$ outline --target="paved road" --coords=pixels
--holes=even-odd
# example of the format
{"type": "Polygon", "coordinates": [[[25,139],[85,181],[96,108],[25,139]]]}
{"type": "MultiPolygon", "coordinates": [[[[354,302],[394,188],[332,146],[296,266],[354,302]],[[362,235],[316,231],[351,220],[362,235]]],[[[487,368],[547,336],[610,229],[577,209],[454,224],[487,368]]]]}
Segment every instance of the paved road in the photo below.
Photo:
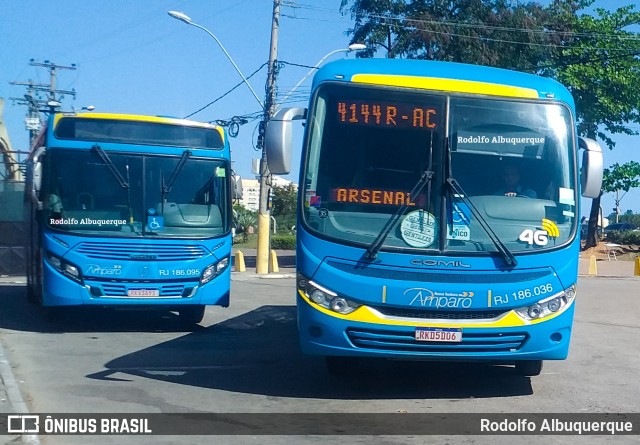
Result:
{"type": "MultiPolygon", "coordinates": [[[[547,362],[542,375],[532,379],[519,377],[509,368],[477,364],[381,363],[373,365],[361,380],[334,380],[326,373],[322,359],[302,355],[298,350],[295,317],[293,279],[258,279],[254,274],[234,274],[231,308],[209,308],[201,327],[185,331],[173,314],[92,311],[76,310],[63,319],[50,321],[36,308],[25,303],[23,284],[4,284],[0,289],[0,339],[30,412],[339,412],[637,412],[640,391],[636,370],[640,369],[640,278],[583,278],[579,290],[574,338],[569,360],[560,362],[547,362]]],[[[178,437],[112,437],[41,436],[43,445],[96,443],[103,444],[177,444],[178,437]]],[[[266,443],[270,444],[331,443],[336,438],[315,436],[221,437],[193,437],[183,443],[266,443]]],[[[430,437],[428,443],[530,443],[532,438],[459,436],[451,438],[430,437]]],[[[341,438],[341,443],[425,443],[425,438],[390,436],[373,439],[360,436],[341,438]]],[[[546,443],[575,443],[572,436],[552,436],[546,443]]],[[[637,443],[637,437],[616,437],[616,443],[637,443]]],[[[596,437],[586,442],[601,443],[610,438],[596,437]]]]}

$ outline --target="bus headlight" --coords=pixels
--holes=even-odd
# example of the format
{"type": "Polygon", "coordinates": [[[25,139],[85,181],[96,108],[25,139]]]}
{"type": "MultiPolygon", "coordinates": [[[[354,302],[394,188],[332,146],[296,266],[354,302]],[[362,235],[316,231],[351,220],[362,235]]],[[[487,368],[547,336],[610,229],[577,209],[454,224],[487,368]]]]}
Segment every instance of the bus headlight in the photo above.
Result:
{"type": "Polygon", "coordinates": [[[575,298],[575,285],[573,285],[561,292],[539,301],[531,305],[515,309],[516,313],[523,319],[528,321],[542,318],[561,311],[568,306],[571,301],[575,298]]]}
{"type": "Polygon", "coordinates": [[[49,252],[48,252],[46,256],[47,262],[55,269],[63,275],[79,283],[82,283],[82,275],[79,267],[49,252]]]}
{"type": "Polygon", "coordinates": [[[299,273],[298,275],[297,283],[299,291],[300,289],[313,303],[337,313],[344,314],[348,314],[356,310],[361,304],[340,296],[336,293],[308,279],[299,273]]]}
{"type": "Polygon", "coordinates": [[[217,276],[226,270],[229,265],[229,257],[225,257],[219,261],[208,266],[204,269],[201,275],[200,280],[200,284],[203,285],[207,283],[217,276]]]}
{"type": "Polygon", "coordinates": [[[79,269],[75,266],[65,262],[64,267],[64,273],[68,276],[77,281],[80,281],[80,274],[79,269]]]}

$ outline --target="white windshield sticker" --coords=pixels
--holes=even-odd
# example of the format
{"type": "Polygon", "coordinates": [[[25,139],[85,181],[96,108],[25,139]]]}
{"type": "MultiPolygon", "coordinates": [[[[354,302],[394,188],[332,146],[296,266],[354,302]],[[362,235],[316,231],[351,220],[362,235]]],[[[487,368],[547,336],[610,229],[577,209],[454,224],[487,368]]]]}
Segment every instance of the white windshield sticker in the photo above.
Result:
{"type": "Polygon", "coordinates": [[[437,234],[437,224],[435,216],[423,210],[418,210],[408,213],[404,218],[400,226],[402,239],[409,245],[413,247],[429,247],[435,242],[437,234]]]}
{"type": "Polygon", "coordinates": [[[574,194],[574,193],[573,189],[571,189],[560,187],[559,190],[559,202],[560,204],[564,204],[572,206],[575,205],[574,194]]]}

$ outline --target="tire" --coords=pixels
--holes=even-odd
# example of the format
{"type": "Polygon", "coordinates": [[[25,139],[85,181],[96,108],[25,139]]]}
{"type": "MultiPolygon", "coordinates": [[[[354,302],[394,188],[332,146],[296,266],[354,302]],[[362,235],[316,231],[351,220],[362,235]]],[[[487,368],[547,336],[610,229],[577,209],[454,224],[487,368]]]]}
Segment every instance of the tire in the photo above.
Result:
{"type": "Polygon", "coordinates": [[[203,320],[205,312],[205,305],[191,305],[178,309],[179,317],[181,321],[186,324],[198,324],[203,320]]]}
{"type": "Polygon", "coordinates": [[[515,369],[518,374],[522,376],[529,377],[537,376],[541,373],[543,366],[543,360],[524,360],[522,361],[517,361],[515,365],[515,369]]]}
{"type": "Polygon", "coordinates": [[[355,357],[331,356],[327,356],[325,359],[325,364],[330,375],[334,377],[356,377],[362,369],[362,361],[355,357]]]}
{"type": "Polygon", "coordinates": [[[31,304],[37,305],[39,302],[38,296],[37,296],[35,291],[34,286],[32,283],[28,282],[27,285],[27,301],[31,304]]]}
{"type": "Polygon", "coordinates": [[[35,268],[36,270],[28,284],[27,295],[29,302],[36,304],[43,307],[44,289],[43,279],[44,280],[43,272],[42,258],[39,253],[36,257],[36,264],[35,268]]]}

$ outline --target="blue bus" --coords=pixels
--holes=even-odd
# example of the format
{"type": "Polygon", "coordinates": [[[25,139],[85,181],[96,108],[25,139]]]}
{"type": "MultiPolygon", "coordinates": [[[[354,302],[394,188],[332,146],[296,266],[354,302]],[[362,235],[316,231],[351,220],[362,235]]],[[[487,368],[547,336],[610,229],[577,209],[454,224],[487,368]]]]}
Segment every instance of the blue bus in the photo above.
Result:
{"type": "Polygon", "coordinates": [[[35,142],[29,155],[25,194],[26,219],[29,227],[27,269],[28,299],[45,307],[85,305],[165,308],[177,312],[185,323],[200,323],[207,305],[229,306],[232,207],[232,185],[229,142],[220,126],[172,118],[108,113],[58,113],[50,116],[46,125],[35,142]]]}
{"type": "Polygon", "coordinates": [[[306,118],[300,177],[297,240],[297,311],[300,342],[305,353],[325,356],[330,373],[348,373],[361,357],[381,357],[395,359],[485,361],[512,364],[521,375],[539,375],[544,360],[567,358],[575,305],[579,250],[580,196],[597,197],[602,181],[602,152],[597,142],[577,136],[574,102],[568,90],[555,81],[523,73],[487,67],[435,61],[360,59],[328,63],[315,74],[309,109],[281,109],[269,125],[266,139],[271,172],[283,174],[290,166],[292,120],[306,118]],[[579,148],[585,149],[579,167],[579,148]]]}

